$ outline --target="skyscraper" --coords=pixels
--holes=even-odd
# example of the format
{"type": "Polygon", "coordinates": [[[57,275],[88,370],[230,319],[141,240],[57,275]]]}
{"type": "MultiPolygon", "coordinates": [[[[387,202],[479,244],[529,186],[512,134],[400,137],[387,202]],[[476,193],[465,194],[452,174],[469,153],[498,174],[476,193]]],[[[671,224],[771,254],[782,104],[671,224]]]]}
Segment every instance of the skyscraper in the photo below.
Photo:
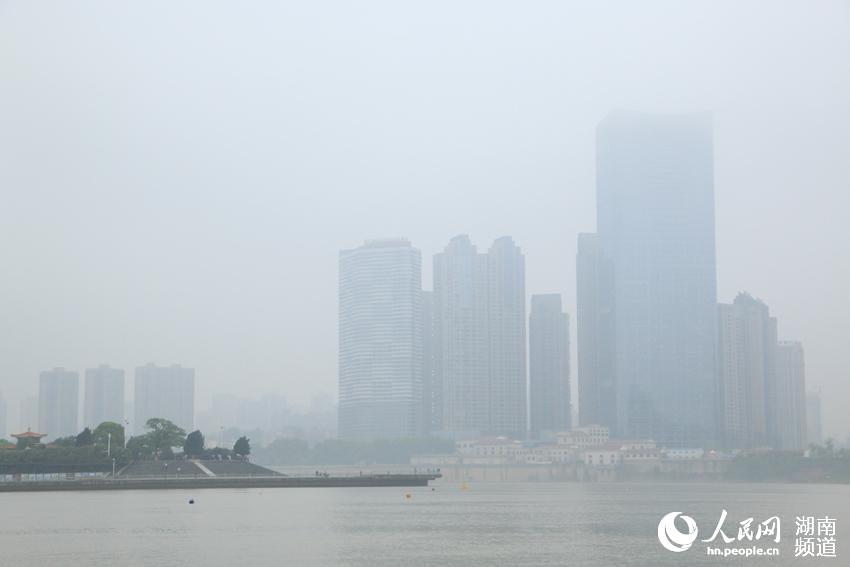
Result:
{"type": "Polygon", "coordinates": [[[457,436],[475,435],[490,428],[490,415],[488,304],[487,283],[489,276],[486,256],[480,255],[466,234],[453,238],[443,252],[434,256],[434,292],[436,361],[438,378],[442,386],[442,430],[457,436]]]}
{"type": "Polygon", "coordinates": [[[571,426],[571,418],[569,342],[569,316],[562,311],[561,297],[558,293],[557,294],[532,295],[529,322],[529,382],[530,404],[530,429],[532,437],[537,438],[543,435],[569,430],[571,426]]]}
{"type": "Polygon", "coordinates": [[[806,421],[806,396],[804,351],[801,343],[794,341],[780,341],[776,351],[776,411],[779,417],[773,430],[775,448],[786,450],[801,450],[806,446],[807,440],[806,421]]]}
{"type": "MultiPolygon", "coordinates": [[[[593,352],[612,352],[610,372],[597,369],[589,375],[598,383],[610,381],[615,391],[616,419],[608,424],[618,436],[651,438],[668,447],[713,447],[716,441],[715,383],[716,295],[712,127],[710,117],[702,114],[673,116],[615,112],[602,121],[597,130],[597,231],[596,270],[599,298],[582,292],[579,309],[579,349],[590,347],[593,352]]],[[[584,252],[588,252],[591,238],[584,236],[584,252]]],[[[582,353],[579,361],[585,370],[589,363],[582,353]]],[[[591,262],[580,250],[578,262],[591,262]]],[[[579,265],[580,272],[589,277],[587,267],[579,265]]]]}
{"type": "Polygon", "coordinates": [[[124,370],[112,368],[107,365],[101,365],[96,368],[90,368],[85,371],[84,416],[84,425],[88,427],[93,428],[104,422],[112,422],[124,425],[124,370]]]}
{"type": "Polygon", "coordinates": [[[820,392],[807,392],[806,416],[807,431],[807,443],[819,445],[823,444],[822,428],[821,405],[820,392]]]}
{"type": "Polygon", "coordinates": [[[509,235],[495,240],[488,253],[489,280],[488,284],[489,298],[488,304],[490,407],[490,417],[489,432],[524,438],[527,432],[527,361],[525,273],[525,257],[509,235]]]}
{"type": "Polygon", "coordinates": [[[370,240],[359,248],[340,251],[339,261],[339,437],[350,439],[364,439],[420,436],[423,430],[421,264],[421,253],[405,239],[370,240]]]}
{"type": "Polygon", "coordinates": [[[720,435],[725,447],[729,449],[744,449],[767,446],[769,442],[767,433],[769,421],[775,420],[770,403],[773,392],[776,348],[777,344],[777,320],[770,315],[768,306],[744,292],[735,297],[734,304],[719,304],[718,309],[718,376],[720,424],[720,435]]]}
{"type": "Polygon", "coordinates": [[[613,336],[613,294],[611,288],[613,279],[610,275],[610,261],[603,259],[597,235],[593,233],[578,234],[577,265],[577,331],[579,422],[580,426],[603,425],[613,429],[617,420],[617,400],[615,368],[615,356],[613,336]]]}
{"type": "Polygon", "coordinates": [[[442,386],[442,430],[455,437],[494,434],[522,437],[526,435],[526,355],[525,276],[524,255],[509,236],[497,239],[486,254],[480,254],[465,234],[452,239],[444,251],[434,256],[435,361],[437,378],[442,386]]]}
{"type": "Polygon", "coordinates": [[[171,421],[188,432],[194,428],[195,369],[174,365],[163,368],[149,363],[148,365],[136,368],[134,383],[134,429],[136,435],[145,433],[145,423],[152,418],[163,418],[171,421]]]}
{"type": "Polygon", "coordinates": [[[39,380],[38,415],[38,422],[39,432],[47,434],[49,439],[79,434],[78,426],[79,380],[78,373],[60,368],[41,372],[39,380]]]}

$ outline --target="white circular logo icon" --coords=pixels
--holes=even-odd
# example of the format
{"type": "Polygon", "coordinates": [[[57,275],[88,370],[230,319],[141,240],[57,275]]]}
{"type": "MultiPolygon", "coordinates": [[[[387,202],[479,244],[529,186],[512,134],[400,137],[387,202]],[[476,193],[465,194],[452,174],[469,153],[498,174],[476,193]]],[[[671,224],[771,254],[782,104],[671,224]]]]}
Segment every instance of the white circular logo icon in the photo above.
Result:
{"type": "Polygon", "coordinates": [[[694,519],[679,512],[671,512],[662,517],[658,525],[658,538],[663,547],[668,550],[674,552],[683,552],[690,548],[693,543],[696,539],[698,534],[698,528],[694,519]],[[683,533],[676,527],[675,522],[679,515],[686,525],[687,531],[683,533]]]}

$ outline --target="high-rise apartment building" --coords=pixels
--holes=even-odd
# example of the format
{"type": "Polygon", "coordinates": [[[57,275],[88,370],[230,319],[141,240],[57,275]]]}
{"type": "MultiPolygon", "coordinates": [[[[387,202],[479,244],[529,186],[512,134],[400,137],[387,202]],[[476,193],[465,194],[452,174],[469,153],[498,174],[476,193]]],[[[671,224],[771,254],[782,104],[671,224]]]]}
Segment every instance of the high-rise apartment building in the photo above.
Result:
{"type": "Polygon", "coordinates": [[[442,417],[441,430],[458,436],[475,435],[489,427],[490,412],[488,310],[487,282],[489,274],[485,255],[480,255],[466,234],[453,238],[443,252],[434,256],[434,267],[435,353],[436,372],[442,388],[442,417]]]}
{"type": "Polygon", "coordinates": [[[508,236],[496,239],[488,251],[489,280],[488,285],[488,310],[490,389],[490,432],[517,437],[525,437],[527,430],[527,341],[526,328],[525,259],[520,249],[508,236]]]}
{"type": "Polygon", "coordinates": [[[443,252],[434,256],[434,322],[436,379],[441,385],[442,409],[442,431],[455,437],[494,434],[524,437],[527,429],[526,417],[527,389],[526,370],[525,274],[524,255],[509,236],[497,239],[486,254],[479,254],[467,235],[454,237],[443,252]]]}
{"type": "Polygon", "coordinates": [[[84,412],[84,425],[88,427],[93,428],[104,422],[113,422],[123,425],[125,395],[124,391],[125,375],[123,369],[112,368],[107,365],[101,365],[96,368],[90,368],[85,371],[84,412]]]}
{"type": "Polygon", "coordinates": [[[615,390],[614,421],[593,420],[612,428],[615,436],[649,438],[669,447],[713,447],[716,443],[716,291],[712,125],[710,117],[702,114],[669,116],[616,111],[603,120],[597,129],[597,232],[595,238],[582,235],[578,258],[579,286],[579,349],[590,349],[590,354],[580,353],[580,391],[603,407],[611,401],[603,398],[604,386],[615,390]],[[596,278],[597,297],[588,293],[588,281],[596,278]],[[589,388],[582,383],[587,377],[591,382],[589,388]],[[601,360],[611,368],[599,367],[601,360]]]}
{"type": "Polygon", "coordinates": [[[150,418],[159,418],[168,419],[188,432],[194,429],[195,370],[177,365],[163,367],[150,364],[136,368],[134,382],[134,430],[136,435],[146,433],[145,424],[150,418]]]}
{"type": "Polygon", "coordinates": [[[51,439],[79,434],[78,422],[79,386],[79,377],[78,373],[61,368],[40,372],[39,383],[38,410],[38,422],[39,432],[47,435],[51,439]]]}
{"type": "Polygon", "coordinates": [[[610,275],[610,261],[602,257],[597,235],[593,233],[578,234],[577,265],[577,327],[579,426],[603,424],[612,429],[617,421],[617,398],[615,368],[615,356],[613,336],[613,294],[611,287],[613,279],[610,275]]]}
{"type": "Polygon", "coordinates": [[[768,422],[775,419],[770,403],[773,393],[777,334],[777,321],[770,314],[768,306],[746,293],[740,293],[731,304],[719,304],[718,309],[718,400],[720,435],[726,449],[748,449],[768,446],[768,422]]]}
{"type": "Polygon", "coordinates": [[[570,369],[569,347],[569,316],[562,311],[561,296],[557,293],[556,294],[532,295],[529,322],[529,367],[530,431],[533,438],[548,437],[554,438],[555,433],[569,430],[571,426],[570,369]]]}
{"type": "Polygon", "coordinates": [[[339,437],[349,439],[399,438],[421,435],[423,428],[421,253],[405,239],[370,240],[359,248],[341,251],[339,258],[339,437]]]}
{"type": "Polygon", "coordinates": [[[802,344],[795,341],[780,341],[776,351],[776,388],[775,401],[778,418],[772,433],[774,437],[773,444],[775,448],[785,450],[800,450],[806,447],[807,441],[807,432],[805,371],[804,352],[802,344]]]}

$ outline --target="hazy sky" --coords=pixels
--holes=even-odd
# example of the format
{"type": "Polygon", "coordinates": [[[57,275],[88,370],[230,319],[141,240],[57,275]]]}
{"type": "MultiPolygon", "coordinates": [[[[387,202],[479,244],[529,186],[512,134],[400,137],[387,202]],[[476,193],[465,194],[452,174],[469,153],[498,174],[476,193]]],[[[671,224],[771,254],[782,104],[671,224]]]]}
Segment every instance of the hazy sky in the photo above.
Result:
{"type": "Polygon", "coordinates": [[[850,3],[822,1],[516,2],[42,2],[0,0],[0,383],[17,425],[18,398],[37,392],[37,371],[59,365],[78,370],[104,362],[128,369],[149,362],[195,366],[201,408],[213,392],[279,393],[304,403],[316,392],[336,392],[337,252],[373,237],[406,236],[423,251],[425,286],[431,287],[431,257],[457,233],[467,233],[483,249],[500,235],[512,235],[527,255],[527,293],[563,292],[575,332],[575,234],[595,229],[594,128],[614,108],[660,111],[711,110],[715,113],[718,299],[729,302],[740,289],[766,300],[780,322],[780,338],[804,341],[809,388],[823,389],[826,434],[850,435],[850,251],[850,3]]]}

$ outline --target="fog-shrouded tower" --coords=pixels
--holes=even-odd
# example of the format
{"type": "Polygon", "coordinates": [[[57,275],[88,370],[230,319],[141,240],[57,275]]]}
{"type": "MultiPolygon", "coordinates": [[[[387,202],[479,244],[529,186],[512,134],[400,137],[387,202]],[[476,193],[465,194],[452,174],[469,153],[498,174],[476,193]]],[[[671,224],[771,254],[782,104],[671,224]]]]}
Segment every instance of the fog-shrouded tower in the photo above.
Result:
{"type": "Polygon", "coordinates": [[[134,388],[134,429],[136,435],[146,433],[145,424],[150,418],[163,418],[171,421],[188,432],[194,428],[195,369],[177,365],[164,367],[149,364],[135,369],[134,388]]]}
{"type": "Polygon", "coordinates": [[[504,435],[523,438],[527,432],[526,328],[525,311],[525,273],[524,256],[511,237],[498,238],[486,253],[479,253],[466,234],[453,238],[443,252],[434,256],[434,305],[435,375],[441,385],[443,433],[455,437],[486,435],[504,435]]]}
{"type": "Polygon", "coordinates": [[[569,316],[562,311],[561,296],[557,293],[531,296],[531,310],[529,318],[529,384],[530,406],[530,433],[533,438],[545,437],[560,431],[565,431],[571,429],[571,419],[569,339],[569,316]]]}
{"type": "Polygon", "coordinates": [[[740,293],[731,304],[719,304],[718,309],[718,362],[719,414],[720,437],[726,449],[749,449],[768,446],[768,425],[772,418],[770,402],[775,373],[775,359],[777,343],[777,320],[771,316],[767,305],[746,293],[740,293]]]}
{"type": "Polygon", "coordinates": [[[779,341],[776,352],[775,405],[778,418],[769,434],[773,437],[774,448],[785,450],[801,450],[805,448],[807,441],[806,393],[804,349],[801,343],[796,341],[779,341]]]}
{"type": "Polygon", "coordinates": [[[490,406],[489,365],[488,304],[487,284],[489,276],[487,258],[479,253],[466,234],[451,239],[444,251],[435,255],[433,275],[434,280],[435,340],[435,371],[442,386],[442,431],[453,436],[477,435],[489,427],[490,406]]]}
{"type": "Polygon", "coordinates": [[[38,412],[38,426],[41,433],[45,433],[51,439],[78,434],[79,376],[77,372],[66,370],[62,367],[40,372],[39,381],[38,412]]]}
{"type": "Polygon", "coordinates": [[[576,261],[577,285],[577,333],[579,417],[578,421],[580,426],[603,425],[613,429],[617,419],[617,402],[614,341],[609,338],[613,336],[613,318],[610,267],[610,261],[602,257],[598,236],[593,233],[578,234],[578,244],[576,261]]]}
{"type": "Polygon", "coordinates": [[[527,435],[527,361],[525,273],[525,257],[509,235],[495,240],[488,252],[489,281],[488,286],[489,297],[488,312],[490,375],[490,421],[488,433],[511,436],[521,438],[527,435]]]}
{"type": "Polygon", "coordinates": [[[414,437],[423,433],[421,255],[406,239],[369,240],[359,248],[341,251],[339,257],[339,398],[338,435],[346,439],[361,439],[414,437]]]}
{"type": "Polygon", "coordinates": [[[653,438],[658,444],[674,447],[712,447],[716,445],[716,288],[712,122],[709,114],[659,115],[619,111],[606,116],[597,129],[597,259],[598,293],[594,306],[579,305],[579,346],[595,343],[597,352],[612,352],[610,372],[597,374],[597,380],[610,380],[615,391],[616,419],[609,423],[618,437],[653,438]],[[582,333],[588,316],[597,321],[608,320],[608,325],[597,325],[590,339],[582,333]]]}
{"type": "Polygon", "coordinates": [[[104,422],[111,422],[123,425],[124,418],[125,376],[123,369],[112,368],[107,365],[101,365],[96,368],[90,368],[85,371],[84,412],[84,425],[88,427],[93,428],[104,422]]]}

